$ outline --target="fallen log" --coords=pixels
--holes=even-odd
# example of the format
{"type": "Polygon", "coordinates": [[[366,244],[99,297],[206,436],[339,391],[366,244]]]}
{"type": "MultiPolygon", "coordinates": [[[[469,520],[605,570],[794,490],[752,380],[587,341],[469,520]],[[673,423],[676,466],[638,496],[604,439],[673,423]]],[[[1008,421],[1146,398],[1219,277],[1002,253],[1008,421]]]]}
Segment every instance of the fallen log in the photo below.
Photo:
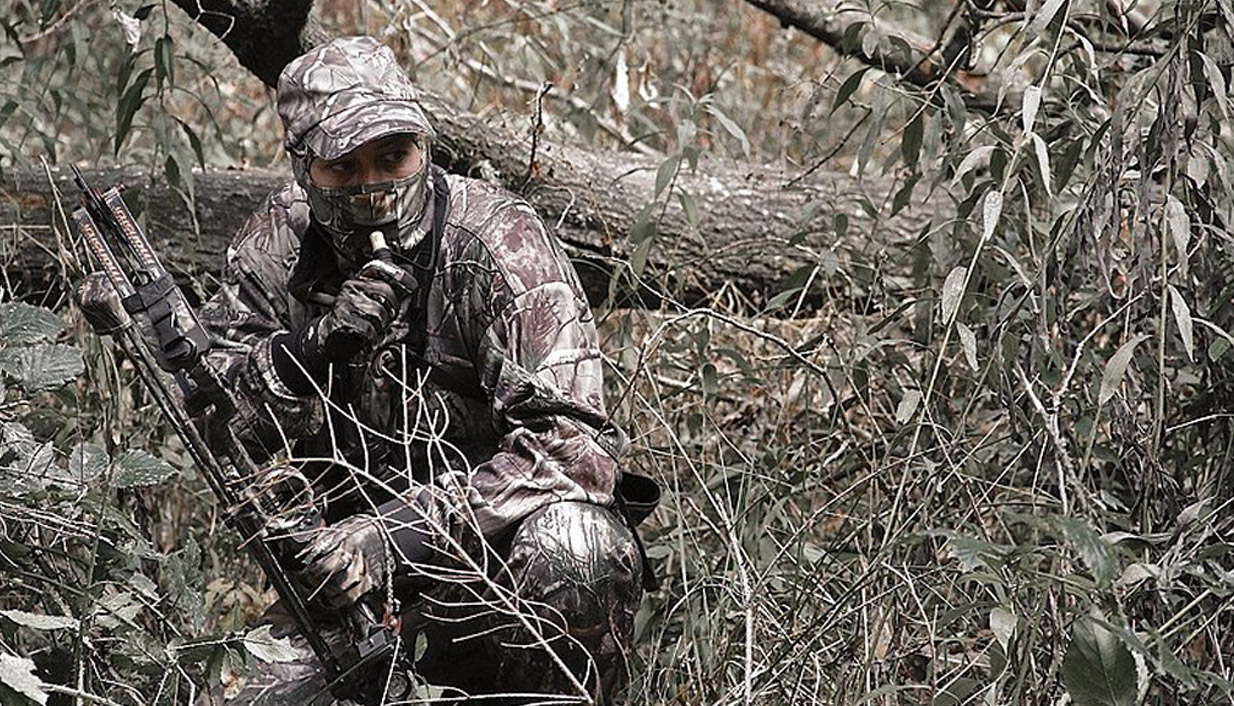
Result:
{"type": "MultiPolygon", "coordinates": [[[[697,221],[689,216],[677,196],[655,198],[655,177],[659,161],[622,153],[598,153],[552,144],[536,158],[542,175],[531,180],[522,192],[554,229],[576,263],[593,304],[609,296],[614,275],[632,284],[630,261],[637,248],[629,237],[644,206],[654,203],[649,220],[657,224],[638,285],[624,289],[640,291],[643,305],[656,305],[659,291],[689,305],[708,300],[710,294],[723,290],[739,293],[757,306],[774,296],[785,277],[803,265],[842,261],[853,252],[872,253],[885,246],[917,236],[931,221],[943,225],[947,209],[940,205],[904,209],[896,218],[879,218],[895,184],[824,176],[787,186],[789,175],[773,168],[728,166],[704,160],[695,173],[684,167],[671,188],[688,194],[696,205],[697,221]],[[840,213],[849,223],[842,240],[832,227],[840,213]]],[[[92,184],[126,183],[133,206],[144,214],[150,235],[173,269],[208,293],[220,268],[229,239],[264,197],[291,176],[279,170],[209,170],[194,175],[196,217],[162,178],[137,168],[87,172],[92,184]]],[[[11,289],[24,282],[27,289],[44,287],[64,271],[63,258],[72,267],[71,243],[61,214],[71,210],[76,194],[67,168],[46,173],[9,171],[0,180],[0,254],[11,289]]],[[[488,173],[507,183],[518,180],[518,169],[527,169],[502,146],[456,144],[455,149],[470,150],[468,158],[442,152],[446,163],[486,164],[471,171],[488,173]]]]}

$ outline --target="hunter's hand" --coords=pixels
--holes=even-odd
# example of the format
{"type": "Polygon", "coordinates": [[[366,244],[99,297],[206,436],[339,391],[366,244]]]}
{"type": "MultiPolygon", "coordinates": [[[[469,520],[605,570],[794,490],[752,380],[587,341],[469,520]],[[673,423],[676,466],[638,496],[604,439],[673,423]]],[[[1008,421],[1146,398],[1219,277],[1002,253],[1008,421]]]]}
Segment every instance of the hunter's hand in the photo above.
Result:
{"type": "Polygon", "coordinates": [[[392,557],[387,540],[379,519],[371,515],[357,515],[321,529],[308,546],[301,551],[298,557],[304,565],[298,576],[309,590],[311,600],[317,600],[334,608],[342,608],[352,604],[369,591],[384,584],[392,557]]]}
{"type": "Polygon", "coordinates": [[[369,349],[380,340],[399,309],[399,299],[394,288],[387,281],[362,274],[344,283],[330,311],[323,316],[311,330],[314,340],[310,343],[329,360],[335,362],[345,362],[369,349]]]}
{"type": "Polygon", "coordinates": [[[122,305],[119,294],[107,275],[101,271],[88,274],[77,291],[77,303],[87,321],[98,335],[108,335],[122,328],[127,324],[129,317],[122,305]]]}

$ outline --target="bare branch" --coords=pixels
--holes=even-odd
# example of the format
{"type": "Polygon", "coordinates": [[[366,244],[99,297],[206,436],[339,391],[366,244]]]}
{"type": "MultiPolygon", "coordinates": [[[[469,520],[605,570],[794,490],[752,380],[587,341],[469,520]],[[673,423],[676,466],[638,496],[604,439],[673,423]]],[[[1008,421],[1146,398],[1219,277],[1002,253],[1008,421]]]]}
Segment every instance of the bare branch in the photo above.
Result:
{"type": "MultiPolygon", "coordinates": [[[[847,0],[746,0],[749,4],[777,17],[784,26],[794,27],[827,44],[839,53],[850,56],[921,88],[934,88],[938,82],[946,79],[952,67],[938,50],[942,43],[905,29],[872,15],[866,7],[847,0]]],[[[992,113],[996,106],[997,87],[987,85],[980,95],[969,93],[964,97],[970,108],[992,113]]]]}

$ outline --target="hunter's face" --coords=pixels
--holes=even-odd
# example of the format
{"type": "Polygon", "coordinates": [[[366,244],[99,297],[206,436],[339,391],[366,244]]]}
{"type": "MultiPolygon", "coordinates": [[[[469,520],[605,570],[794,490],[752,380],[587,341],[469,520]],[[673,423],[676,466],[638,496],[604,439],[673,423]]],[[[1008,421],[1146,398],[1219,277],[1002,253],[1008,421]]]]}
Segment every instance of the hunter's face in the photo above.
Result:
{"type": "Polygon", "coordinates": [[[311,181],[321,188],[345,188],[396,181],[412,176],[420,170],[423,153],[414,136],[405,132],[383,137],[366,143],[339,158],[332,160],[312,159],[309,169],[311,181]]]}

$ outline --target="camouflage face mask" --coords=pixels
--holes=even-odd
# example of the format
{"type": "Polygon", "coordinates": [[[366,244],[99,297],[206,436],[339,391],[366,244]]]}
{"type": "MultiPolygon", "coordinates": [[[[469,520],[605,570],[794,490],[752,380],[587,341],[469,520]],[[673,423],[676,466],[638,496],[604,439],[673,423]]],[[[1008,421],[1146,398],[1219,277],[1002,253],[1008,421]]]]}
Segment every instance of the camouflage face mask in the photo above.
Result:
{"type": "Polygon", "coordinates": [[[306,189],[314,217],[327,233],[339,254],[356,261],[368,241],[368,234],[375,229],[386,231],[392,242],[406,247],[412,244],[412,232],[422,218],[428,193],[428,160],[427,153],[420,169],[417,173],[399,180],[348,187],[331,188],[318,186],[309,178],[306,189]]]}

